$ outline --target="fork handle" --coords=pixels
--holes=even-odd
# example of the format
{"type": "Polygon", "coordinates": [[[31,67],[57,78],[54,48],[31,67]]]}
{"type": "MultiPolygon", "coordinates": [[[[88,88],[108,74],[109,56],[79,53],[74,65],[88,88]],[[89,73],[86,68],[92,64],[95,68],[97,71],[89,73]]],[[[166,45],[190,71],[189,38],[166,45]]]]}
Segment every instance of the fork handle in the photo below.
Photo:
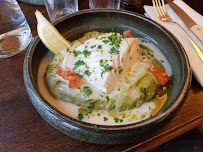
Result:
{"type": "Polygon", "coordinates": [[[202,62],[203,62],[203,52],[200,48],[199,46],[198,48],[198,46],[187,33],[182,27],[179,23],[175,22],[174,23],[178,25],[178,26],[189,39],[191,42],[194,48],[198,54],[202,62]]]}

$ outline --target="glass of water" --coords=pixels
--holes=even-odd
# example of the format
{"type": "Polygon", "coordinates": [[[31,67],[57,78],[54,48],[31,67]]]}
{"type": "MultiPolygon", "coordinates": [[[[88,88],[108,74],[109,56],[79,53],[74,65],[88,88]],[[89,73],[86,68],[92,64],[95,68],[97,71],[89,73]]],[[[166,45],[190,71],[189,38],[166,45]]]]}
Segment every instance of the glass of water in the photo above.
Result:
{"type": "Polygon", "coordinates": [[[98,8],[106,8],[119,9],[120,7],[120,1],[122,0],[89,0],[89,6],[91,9],[98,8]]]}
{"type": "Polygon", "coordinates": [[[26,48],[30,42],[32,38],[32,36],[30,28],[24,15],[21,9],[16,0],[0,0],[0,58],[4,58],[12,56],[20,52],[26,48]]]}
{"type": "Polygon", "coordinates": [[[63,16],[69,14],[73,13],[77,11],[78,11],[78,0],[44,0],[45,5],[51,22],[53,22],[63,16]]]}

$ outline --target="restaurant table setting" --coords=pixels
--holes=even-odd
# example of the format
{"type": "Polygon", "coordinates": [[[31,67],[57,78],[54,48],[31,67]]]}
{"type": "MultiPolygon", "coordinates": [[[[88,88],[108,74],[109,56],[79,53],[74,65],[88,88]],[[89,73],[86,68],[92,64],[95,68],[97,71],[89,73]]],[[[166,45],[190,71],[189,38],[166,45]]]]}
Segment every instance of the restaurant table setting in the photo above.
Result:
{"type": "MultiPolygon", "coordinates": [[[[153,20],[154,20],[165,27],[166,28],[178,39],[183,46],[188,56],[193,73],[195,77],[202,87],[203,87],[203,62],[198,55],[195,50],[195,49],[190,41],[186,35],[181,31],[176,24],[167,22],[162,22],[157,16],[155,10],[153,6],[149,6],[145,5],[144,7],[145,11],[145,15],[153,20]]],[[[166,8],[170,17],[173,19],[171,20],[178,22],[186,31],[196,43],[200,48],[202,51],[203,49],[203,42],[195,34],[188,28],[177,14],[173,11],[169,5],[166,5],[166,8]]],[[[198,13],[195,11],[184,2],[181,0],[172,1],[177,5],[193,19],[200,27],[203,31],[203,16],[198,13]]]]}
{"type": "MultiPolygon", "coordinates": [[[[0,125],[0,151],[4,152],[9,151],[86,151],[90,152],[99,151],[139,151],[148,151],[169,141],[198,126],[203,124],[203,67],[203,63],[194,48],[191,42],[179,28],[176,24],[173,23],[163,22],[159,19],[150,0],[140,0],[139,6],[142,8],[136,8],[138,15],[143,14],[140,16],[144,18],[146,17],[158,24],[156,25],[163,27],[174,35],[174,36],[183,47],[186,53],[186,64],[188,56],[193,76],[190,84],[191,73],[187,73],[189,78],[187,81],[188,85],[185,89],[184,96],[180,96],[184,100],[174,113],[174,117],[165,125],[156,131],[151,133],[147,136],[128,142],[127,140],[121,144],[112,144],[117,142],[110,142],[111,144],[96,144],[100,142],[94,143],[83,141],[86,137],[81,139],[77,138],[76,139],[66,135],[65,131],[58,129],[58,125],[53,125],[51,121],[46,122],[45,119],[53,119],[46,117],[44,109],[38,109],[30,100],[33,102],[32,94],[28,91],[31,84],[23,84],[28,82],[27,81],[25,69],[26,63],[30,64],[33,54],[30,53],[34,44],[38,45],[37,25],[37,21],[35,15],[35,11],[38,10],[52,23],[56,25],[63,21],[64,15],[68,20],[67,16],[79,11],[87,9],[95,9],[100,8],[100,2],[96,0],[78,0],[60,1],[65,4],[61,5],[57,1],[44,0],[43,4],[40,0],[37,4],[33,1],[22,0],[15,3],[15,4],[19,4],[19,10],[22,9],[22,16],[26,17],[26,22],[31,31],[28,41],[32,40],[29,46],[17,51],[11,55],[4,56],[0,56],[0,67],[2,71],[0,74],[0,125]],[[72,12],[68,12],[64,7],[68,6],[67,2],[71,2],[72,12]],[[24,81],[23,78],[23,71],[24,73],[24,81]]],[[[198,35],[200,39],[191,31],[171,8],[167,3],[165,8],[172,19],[180,24],[196,44],[203,50],[203,42],[201,41],[202,35],[198,35]]],[[[189,15],[196,23],[201,28],[203,28],[203,16],[197,12],[191,7],[181,0],[174,0],[173,2],[189,15]]],[[[109,4],[101,4],[102,8],[125,9],[120,7],[122,0],[115,0],[113,4],[111,0],[104,0],[109,4]]],[[[55,113],[45,106],[45,109],[50,112],[50,116],[57,117],[55,113]]],[[[4,25],[0,23],[0,31],[2,30],[4,25]]],[[[4,51],[0,45],[0,53],[4,51]]],[[[95,134],[100,135],[97,131],[95,134]]],[[[37,94],[33,93],[33,97],[37,94]]],[[[0,18],[0,21],[5,19],[0,18]]],[[[14,2],[12,1],[8,0],[8,2],[14,2]]],[[[88,11],[84,13],[88,14],[88,11]]],[[[57,26],[62,30],[61,27],[57,26]]],[[[39,57],[41,56],[39,52],[39,57]]]]}

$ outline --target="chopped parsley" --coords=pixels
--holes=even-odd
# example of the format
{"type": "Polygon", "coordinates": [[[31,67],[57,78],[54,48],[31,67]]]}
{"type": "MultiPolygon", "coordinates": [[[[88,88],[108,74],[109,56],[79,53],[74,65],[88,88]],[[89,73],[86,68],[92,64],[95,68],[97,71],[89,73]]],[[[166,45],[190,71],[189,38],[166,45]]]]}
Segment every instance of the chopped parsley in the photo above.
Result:
{"type": "Polygon", "coordinates": [[[96,125],[94,125],[95,130],[98,131],[100,130],[98,126],[96,125]]]}
{"type": "Polygon", "coordinates": [[[141,42],[150,43],[152,42],[150,42],[145,40],[141,40],[141,42]]]}
{"type": "Polygon", "coordinates": [[[91,52],[86,49],[83,51],[83,54],[85,57],[86,58],[91,55],[91,52]]]}
{"type": "Polygon", "coordinates": [[[141,55],[144,56],[146,54],[143,52],[141,52],[141,55]]]}
{"type": "Polygon", "coordinates": [[[90,49],[92,49],[97,46],[95,45],[94,45],[90,47],[92,48],[90,49]]]}
{"type": "Polygon", "coordinates": [[[86,58],[91,55],[91,52],[86,49],[83,51],[84,52],[74,50],[73,52],[75,57],[80,56],[78,55],[83,54],[86,58]]]}
{"type": "Polygon", "coordinates": [[[110,41],[108,40],[104,40],[101,42],[104,42],[106,44],[110,41]]]}
{"type": "Polygon", "coordinates": [[[119,74],[121,74],[123,70],[124,69],[120,69],[119,72],[119,74]]]}
{"type": "Polygon", "coordinates": [[[84,77],[83,76],[77,73],[76,73],[75,77],[76,76],[80,78],[84,77]]]}
{"type": "Polygon", "coordinates": [[[83,96],[86,98],[87,98],[92,94],[92,90],[87,86],[86,86],[82,88],[83,93],[84,92],[83,96]]]}
{"type": "Polygon", "coordinates": [[[102,45],[98,45],[97,49],[98,47],[98,49],[102,49],[102,45]]]}
{"type": "Polygon", "coordinates": [[[119,118],[115,117],[114,120],[117,124],[119,122],[119,118]]]}
{"type": "Polygon", "coordinates": [[[108,63],[107,65],[107,60],[103,61],[105,60],[100,60],[100,65],[103,69],[102,70],[101,77],[103,77],[103,74],[107,72],[108,72],[114,68],[111,66],[110,67],[108,63]]]}
{"type": "Polygon", "coordinates": [[[140,88],[141,93],[143,93],[143,98],[145,101],[146,97],[146,88],[140,88]]]}
{"type": "Polygon", "coordinates": [[[85,62],[82,60],[77,60],[79,61],[75,62],[75,65],[73,69],[75,69],[83,65],[85,65],[85,62]]]}
{"type": "Polygon", "coordinates": [[[82,120],[84,117],[82,113],[79,113],[77,118],[80,120],[82,120]]]}
{"type": "Polygon", "coordinates": [[[111,55],[119,54],[119,50],[114,47],[113,46],[109,52],[111,55]]]}
{"type": "Polygon", "coordinates": [[[76,51],[74,50],[73,52],[75,57],[79,56],[79,55],[83,53],[80,51],[76,51]]]}
{"type": "Polygon", "coordinates": [[[112,107],[112,109],[113,111],[116,107],[114,104],[112,107]]]}
{"type": "Polygon", "coordinates": [[[108,95],[106,98],[108,102],[110,101],[110,97],[108,95]]]}
{"type": "Polygon", "coordinates": [[[99,113],[97,113],[97,116],[101,116],[101,114],[99,113]]]}
{"type": "Polygon", "coordinates": [[[120,119],[120,123],[124,122],[123,121],[123,119],[120,119]]]}
{"type": "Polygon", "coordinates": [[[106,117],[104,117],[104,121],[107,121],[109,119],[106,117]]]}
{"type": "Polygon", "coordinates": [[[85,70],[84,75],[90,76],[91,74],[92,73],[88,70],[85,70]]]}
{"type": "Polygon", "coordinates": [[[68,47],[66,51],[70,53],[71,53],[70,49],[68,47]]]}
{"type": "Polygon", "coordinates": [[[91,114],[93,109],[94,109],[94,102],[90,102],[92,103],[89,103],[88,109],[88,113],[91,114]]]}
{"type": "Polygon", "coordinates": [[[144,45],[140,44],[138,45],[143,49],[148,50],[146,51],[150,52],[154,53],[155,52],[148,47],[144,45]]]}

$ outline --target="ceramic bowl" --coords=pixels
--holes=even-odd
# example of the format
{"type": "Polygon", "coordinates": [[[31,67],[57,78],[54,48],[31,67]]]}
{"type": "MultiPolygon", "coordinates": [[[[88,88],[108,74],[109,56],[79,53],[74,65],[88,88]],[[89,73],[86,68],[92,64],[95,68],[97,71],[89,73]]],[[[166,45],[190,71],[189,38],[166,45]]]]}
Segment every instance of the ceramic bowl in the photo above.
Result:
{"type": "Polygon", "coordinates": [[[40,114],[47,122],[60,131],[67,135],[90,143],[109,144],[127,143],[128,142],[136,141],[145,137],[146,138],[165,126],[176,114],[184,102],[186,96],[190,87],[191,79],[191,72],[188,59],[183,48],[176,38],[168,31],[160,25],[153,21],[139,14],[123,10],[101,9],[96,9],[94,10],[84,10],[64,17],[54,23],[55,26],[65,38],[71,41],[77,39],[87,32],[90,31],[108,28],[114,28],[116,27],[125,30],[130,29],[135,36],[139,37],[143,37],[148,39],[157,45],[162,52],[167,58],[172,68],[172,72],[175,79],[175,83],[171,95],[159,113],[148,119],[139,122],[126,125],[111,126],[97,125],[100,130],[95,130],[94,124],[86,123],[68,116],[60,112],[46,101],[38,89],[37,82],[38,69],[41,59],[48,51],[37,35],[34,40],[30,45],[27,52],[24,63],[24,80],[28,95],[33,105],[40,114]]]}

